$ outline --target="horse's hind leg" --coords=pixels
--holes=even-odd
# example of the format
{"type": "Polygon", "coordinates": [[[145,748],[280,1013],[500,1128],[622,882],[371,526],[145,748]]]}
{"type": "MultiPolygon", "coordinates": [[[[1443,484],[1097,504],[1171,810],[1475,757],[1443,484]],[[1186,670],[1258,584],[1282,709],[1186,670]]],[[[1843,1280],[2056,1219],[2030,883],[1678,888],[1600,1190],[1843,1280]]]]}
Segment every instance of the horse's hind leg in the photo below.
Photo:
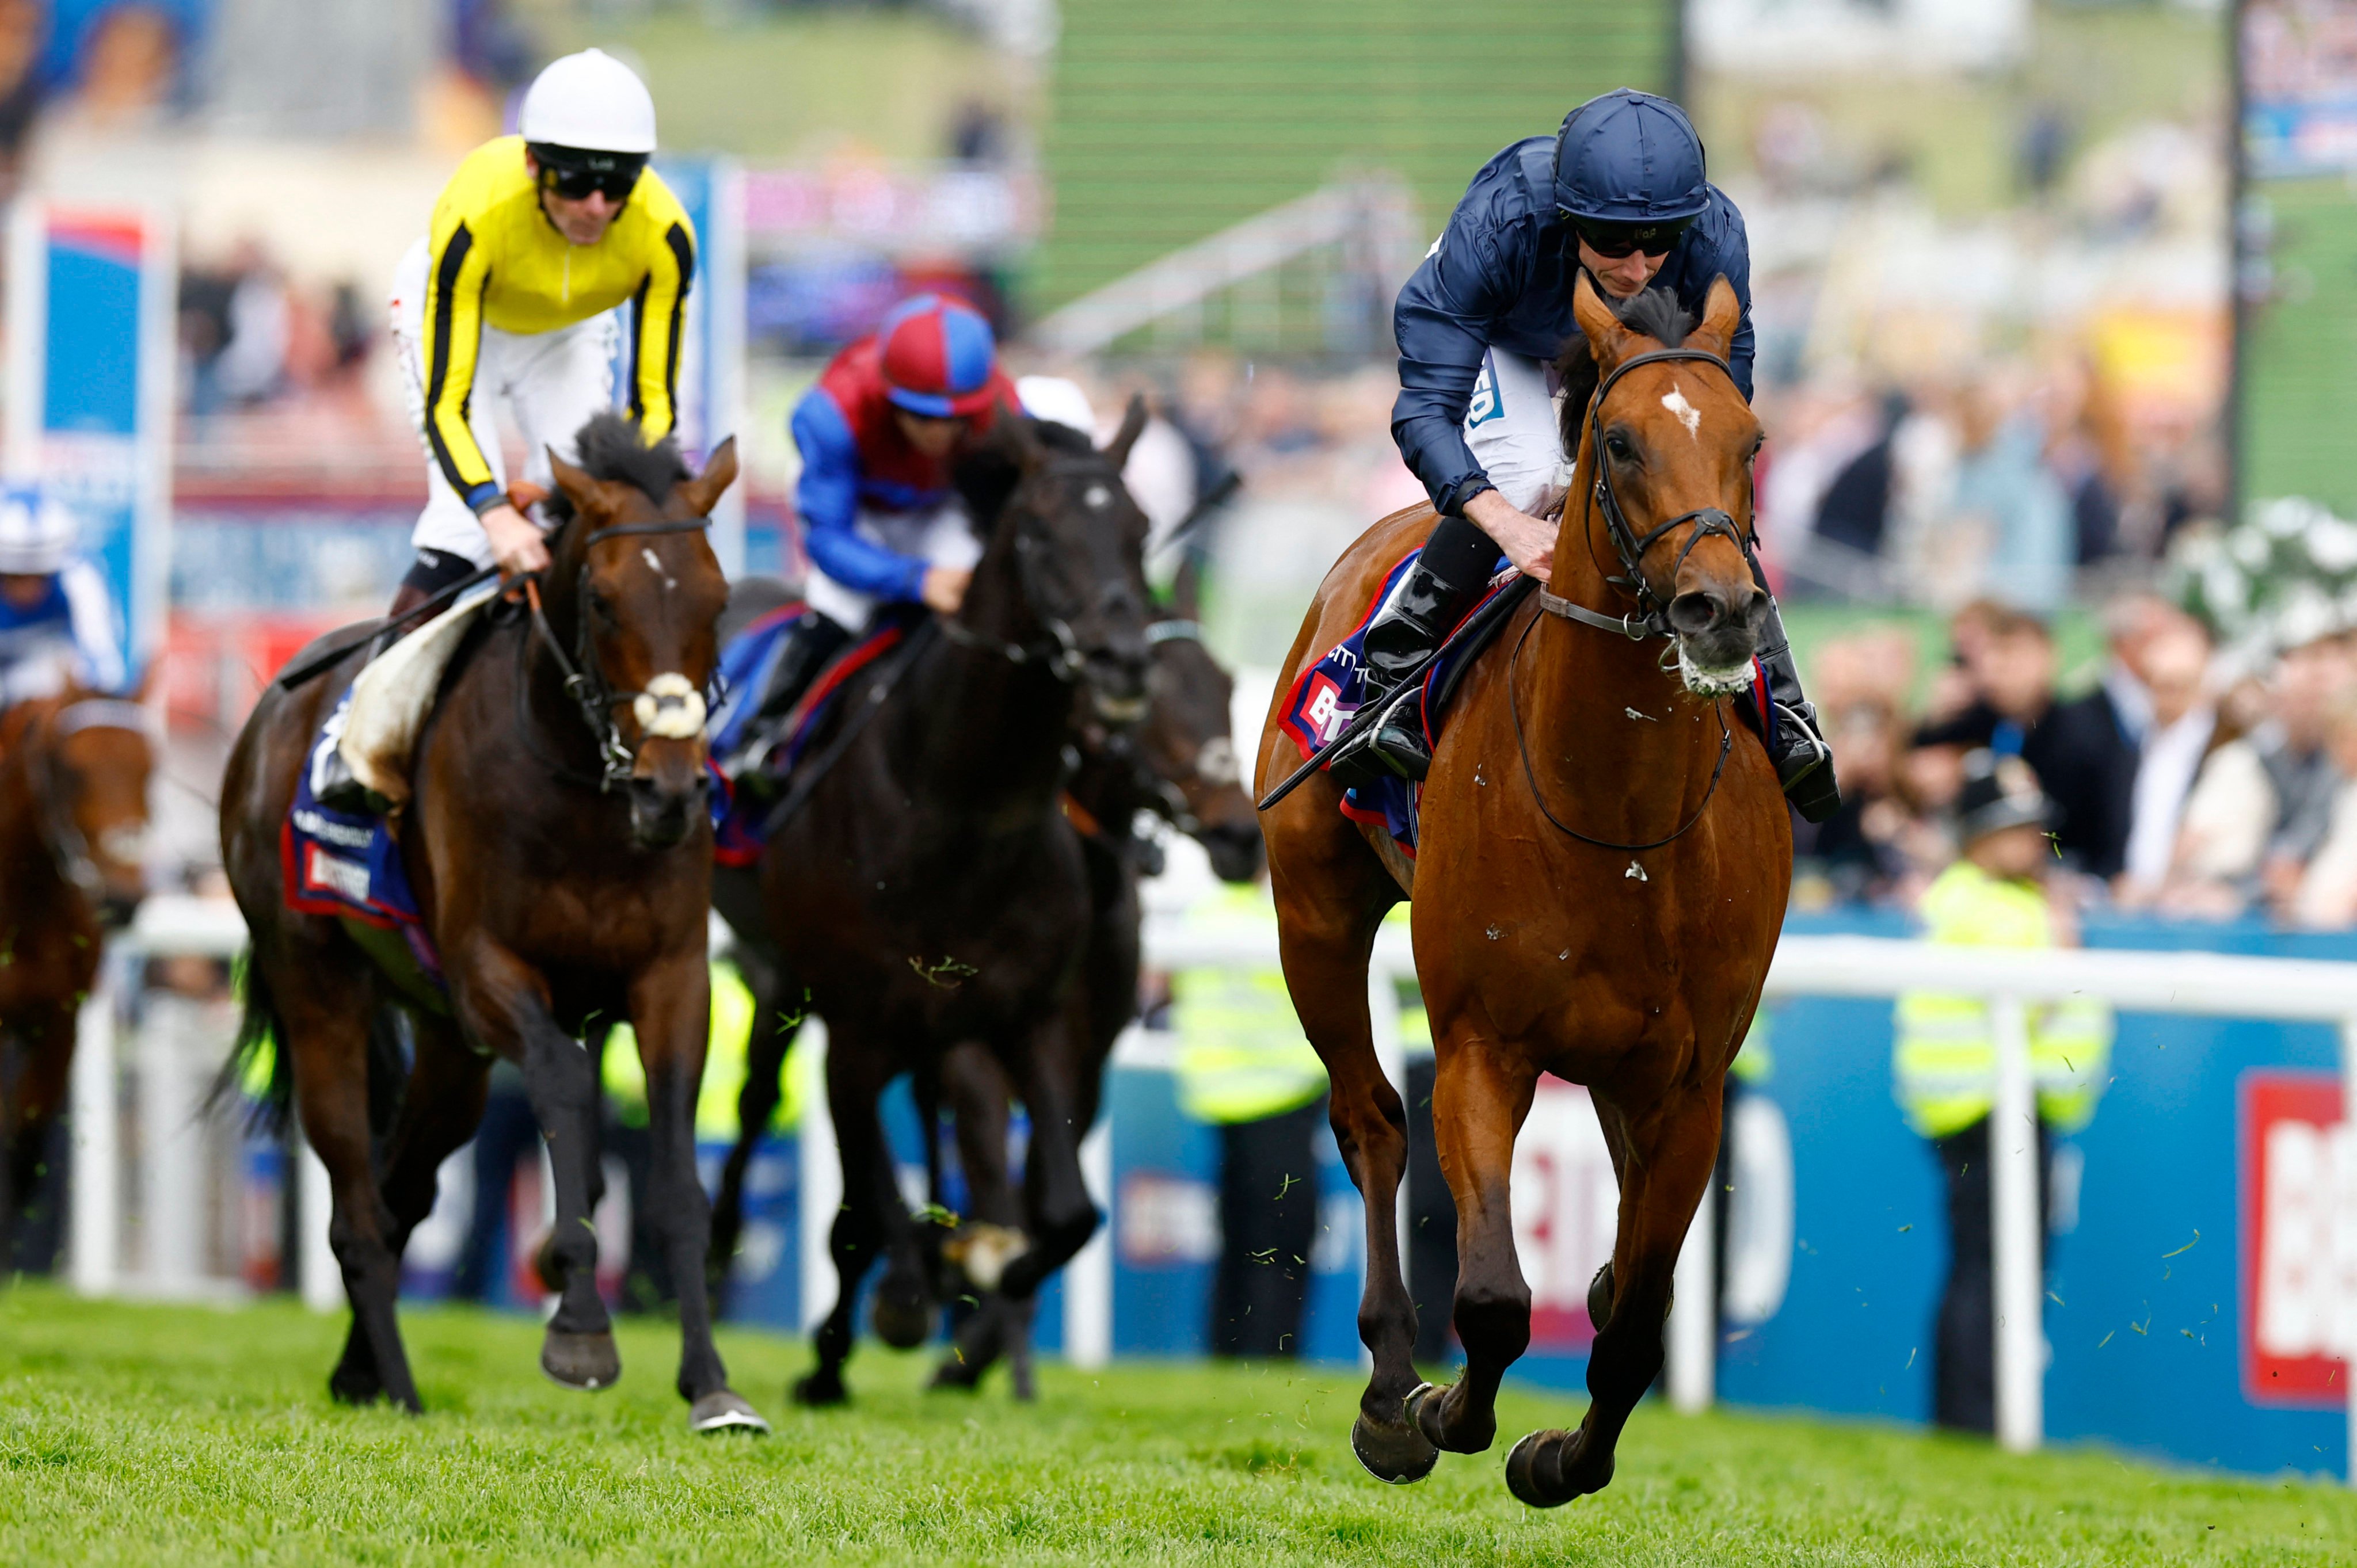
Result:
{"type": "Polygon", "coordinates": [[[397,1257],[403,1254],[412,1232],[433,1210],[441,1164],[471,1137],[481,1121],[489,1080],[489,1060],[465,1047],[456,1026],[446,1018],[414,1010],[411,1015],[415,1053],[400,1114],[384,1145],[382,1189],[393,1227],[389,1240],[397,1257]]]}
{"type": "Polygon", "coordinates": [[[1518,1054],[1476,1036],[1442,1038],[1432,1109],[1439,1159],[1458,1212],[1458,1263],[1452,1317],[1468,1359],[1461,1379],[1446,1390],[1423,1391],[1411,1403],[1417,1429],[1444,1451],[1475,1453],[1488,1449],[1495,1434],[1494,1400],[1504,1372],[1528,1348],[1532,1295],[1518,1265],[1511,1218],[1509,1185],[1514,1139],[1532,1101],[1538,1071],[1518,1054]]]}
{"type": "Polygon", "coordinates": [[[1403,1277],[1394,1215],[1407,1155],[1405,1109],[1397,1090],[1384,1077],[1372,1047],[1367,966],[1381,915],[1397,895],[1372,880],[1384,875],[1361,844],[1347,843],[1340,848],[1364,866],[1316,865],[1314,877],[1286,874],[1286,857],[1275,863],[1281,951],[1286,984],[1303,1029],[1328,1069],[1330,1081],[1329,1118],[1342,1159],[1363,1198],[1367,1265],[1359,1317],[1360,1337],[1373,1357],[1373,1369],[1351,1434],[1353,1450],[1369,1473],[1388,1483],[1416,1481],[1428,1473],[1438,1457],[1433,1444],[1406,1420],[1404,1403],[1420,1381],[1413,1363],[1416,1315],[1403,1277]]]}
{"type": "Polygon", "coordinates": [[[0,1278],[13,1269],[16,1226],[41,1189],[45,1152],[66,1096],[75,1042],[73,1010],[62,1005],[38,1004],[18,1008],[7,1021],[9,1038],[0,1038],[0,1278]]]}
{"type": "Polygon", "coordinates": [[[1675,1265],[1689,1223],[1714,1170],[1720,1130],[1722,1082],[1715,1072],[1704,1082],[1673,1084],[1658,1101],[1640,1109],[1597,1095],[1599,1116],[1620,1122],[1621,1193],[1611,1273],[1612,1294],[1609,1317],[1595,1337],[1588,1373],[1591,1405],[1577,1432],[1534,1431],[1516,1444],[1505,1466],[1509,1488],[1532,1507],[1555,1506],[1602,1488],[1612,1479],[1615,1444],[1630,1413],[1658,1376],[1664,1360],[1663,1335],[1675,1265]]]}

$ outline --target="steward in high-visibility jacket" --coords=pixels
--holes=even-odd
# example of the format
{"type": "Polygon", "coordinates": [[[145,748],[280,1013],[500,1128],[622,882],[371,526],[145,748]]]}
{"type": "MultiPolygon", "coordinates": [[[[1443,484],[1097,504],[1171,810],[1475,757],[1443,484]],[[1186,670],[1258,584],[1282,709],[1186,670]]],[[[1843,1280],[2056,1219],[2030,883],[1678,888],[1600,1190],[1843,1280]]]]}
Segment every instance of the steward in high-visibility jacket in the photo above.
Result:
{"type": "MultiPolygon", "coordinates": [[[[1326,1092],[1326,1069],[1302,1032],[1280,968],[1274,963],[1260,968],[1218,967],[1180,971],[1171,976],[1172,1010],[1178,1039],[1178,1082],[1181,1109],[1191,1118],[1219,1126],[1260,1121],[1309,1105],[1326,1092]]],[[[1224,887],[1199,902],[1188,914],[1190,927],[1265,932],[1273,951],[1275,928],[1273,903],[1265,886],[1224,887]]]]}
{"type": "MultiPolygon", "coordinates": [[[[1978,997],[1912,991],[1900,996],[1896,1005],[1894,1072],[1897,1096],[1915,1131],[1927,1137],[1945,1137],[1986,1118],[1993,1105],[1996,1046],[1989,1004],[1978,997]]],[[[2043,888],[2037,882],[1999,876],[1964,858],[1944,871],[1923,895],[1919,908],[1930,941],[1962,946],[2041,949],[2056,946],[2052,918],[2043,888]]],[[[2114,1025],[2110,1008],[2096,1001],[2070,999],[2029,1009],[2030,1059],[2040,1119],[2058,1132],[2075,1132],[2089,1122],[2107,1079],[2114,1025]]]]}
{"type": "MultiPolygon", "coordinates": [[[[716,962],[711,965],[710,1034],[696,1108],[696,1136],[700,1144],[733,1144],[737,1135],[738,1101],[748,1075],[748,1047],[755,1013],[754,996],[732,963],[716,962]]],[[[625,1126],[644,1127],[648,1122],[644,1072],[631,1029],[623,1024],[611,1030],[601,1066],[601,1084],[614,1115],[625,1126]]],[[[799,1120],[801,1083],[791,1062],[785,1072],[784,1091],[768,1130],[774,1134],[791,1132],[799,1120]]]]}

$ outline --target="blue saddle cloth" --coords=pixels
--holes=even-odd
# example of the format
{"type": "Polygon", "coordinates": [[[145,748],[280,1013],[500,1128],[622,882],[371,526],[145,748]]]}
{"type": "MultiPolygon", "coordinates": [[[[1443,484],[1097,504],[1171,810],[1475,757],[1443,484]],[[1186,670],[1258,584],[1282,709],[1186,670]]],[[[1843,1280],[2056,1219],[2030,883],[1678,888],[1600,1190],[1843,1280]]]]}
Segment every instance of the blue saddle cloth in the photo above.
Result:
{"type": "MultiPolygon", "coordinates": [[[[1347,725],[1365,699],[1362,640],[1375,616],[1421,555],[1420,546],[1402,558],[1385,577],[1351,633],[1319,660],[1304,669],[1289,692],[1279,723],[1305,759],[1347,725]]],[[[1523,579],[1511,569],[1499,572],[1483,596],[1462,616],[1421,679],[1415,710],[1430,743],[1437,744],[1445,720],[1447,693],[1452,693],[1462,666],[1486,645],[1491,619],[1483,612],[1523,579]]],[[[1389,778],[1347,789],[1339,809],[1352,820],[1382,824],[1407,857],[1416,855],[1421,786],[1405,779],[1389,778]]]]}
{"type": "Polygon", "coordinates": [[[443,978],[439,955],[425,932],[398,844],[382,818],[333,810],[319,803],[314,791],[314,779],[325,754],[339,738],[350,696],[348,691],[327,720],[302,768],[284,831],[282,852],[287,905],[297,912],[356,919],[381,929],[400,930],[418,964],[438,985],[443,978]]]}

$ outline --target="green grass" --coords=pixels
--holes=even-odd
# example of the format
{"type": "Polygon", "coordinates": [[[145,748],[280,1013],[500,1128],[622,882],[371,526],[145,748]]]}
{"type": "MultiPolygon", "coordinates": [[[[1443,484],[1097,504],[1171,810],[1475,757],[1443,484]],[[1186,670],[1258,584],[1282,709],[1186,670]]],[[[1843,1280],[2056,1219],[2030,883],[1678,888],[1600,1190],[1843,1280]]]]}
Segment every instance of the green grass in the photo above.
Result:
{"type": "MultiPolygon", "coordinates": [[[[536,1325],[463,1311],[421,1310],[407,1315],[408,1340],[430,1411],[423,1419],[332,1407],[322,1388],[343,1324],[282,1305],[231,1311],[87,1303],[34,1284],[0,1295],[0,1560],[10,1563],[1004,1562],[1865,1564],[2345,1563],[2357,1556],[2357,1498],[2321,1484],[2166,1474],[2082,1450],[2012,1458],[1971,1443],[1749,1415],[1683,1419],[1649,1406],[1631,1425],[1611,1489],[1554,1513],[1523,1510],[1502,1489],[1501,1454],[1447,1458],[1421,1487],[1385,1489],[1361,1473],[1343,1440],[1357,1379],[1286,1369],[1127,1367],[1098,1377],[1049,1367],[1039,1404],[920,1392],[924,1359],[865,1349],[853,1367],[858,1404],[844,1412],[792,1411],[780,1391],[807,1352],[777,1337],[734,1332],[724,1342],[736,1380],[779,1424],[768,1439],[694,1440],[668,1386],[677,1341],[664,1325],[626,1326],[622,1386],[592,1397],[548,1386],[535,1370],[536,1325]]],[[[1502,1409],[1502,1438],[1575,1414],[1564,1401],[1516,1394],[1502,1409]]]]}

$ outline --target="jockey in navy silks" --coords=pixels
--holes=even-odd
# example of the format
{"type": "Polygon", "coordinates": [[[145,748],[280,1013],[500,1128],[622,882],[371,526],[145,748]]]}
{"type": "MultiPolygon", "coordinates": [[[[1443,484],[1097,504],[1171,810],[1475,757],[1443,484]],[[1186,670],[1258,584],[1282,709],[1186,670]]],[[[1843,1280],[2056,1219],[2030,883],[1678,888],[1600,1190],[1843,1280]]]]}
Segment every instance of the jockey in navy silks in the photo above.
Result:
{"type": "Polygon", "coordinates": [[[0,707],[59,693],[70,685],[94,693],[118,693],[127,685],[127,671],[118,618],[108,585],[95,565],[75,554],[76,525],[70,513],[59,502],[30,488],[11,488],[0,494],[0,707]]]}
{"type": "MultiPolygon", "coordinates": [[[[1479,170],[1440,238],[1400,292],[1394,313],[1401,386],[1391,426],[1401,453],[1441,515],[1420,560],[1365,633],[1364,656],[1372,702],[1415,673],[1486,585],[1501,553],[1526,573],[1551,553],[1558,527],[1538,517],[1563,496],[1570,476],[1553,403],[1552,364],[1580,330],[1573,313],[1574,282],[1583,267],[1609,299],[1628,300],[1649,287],[1666,287],[1698,317],[1714,280],[1724,274],[1744,307],[1728,363],[1739,391],[1750,397],[1754,355],[1746,229],[1735,205],[1706,178],[1703,145],[1684,111],[1665,99],[1624,88],[1591,100],[1568,114],[1557,136],[1530,138],[1507,147],[1479,170]]],[[[1830,753],[1803,693],[1773,599],[1757,653],[1778,711],[1774,759],[1784,790],[1805,819],[1819,822],[1839,804],[1830,753]]],[[[1395,704],[1353,764],[1421,780],[1429,764],[1428,746],[1405,704],[1395,704]]]]}
{"type": "Polygon", "coordinates": [[[842,349],[796,406],[789,426],[802,461],[795,499],[811,566],[804,591],[809,611],[799,622],[759,705],[765,717],[785,713],[823,666],[883,606],[920,603],[942,616],[956,613],[983,546],[950,479],[954,459],[988,431],[1001,404],[1017,405],[1016,390],[997,367],[995,337],[984,317],[963,304],[924,294],[896,306],[876,333],[842,349]]]}

